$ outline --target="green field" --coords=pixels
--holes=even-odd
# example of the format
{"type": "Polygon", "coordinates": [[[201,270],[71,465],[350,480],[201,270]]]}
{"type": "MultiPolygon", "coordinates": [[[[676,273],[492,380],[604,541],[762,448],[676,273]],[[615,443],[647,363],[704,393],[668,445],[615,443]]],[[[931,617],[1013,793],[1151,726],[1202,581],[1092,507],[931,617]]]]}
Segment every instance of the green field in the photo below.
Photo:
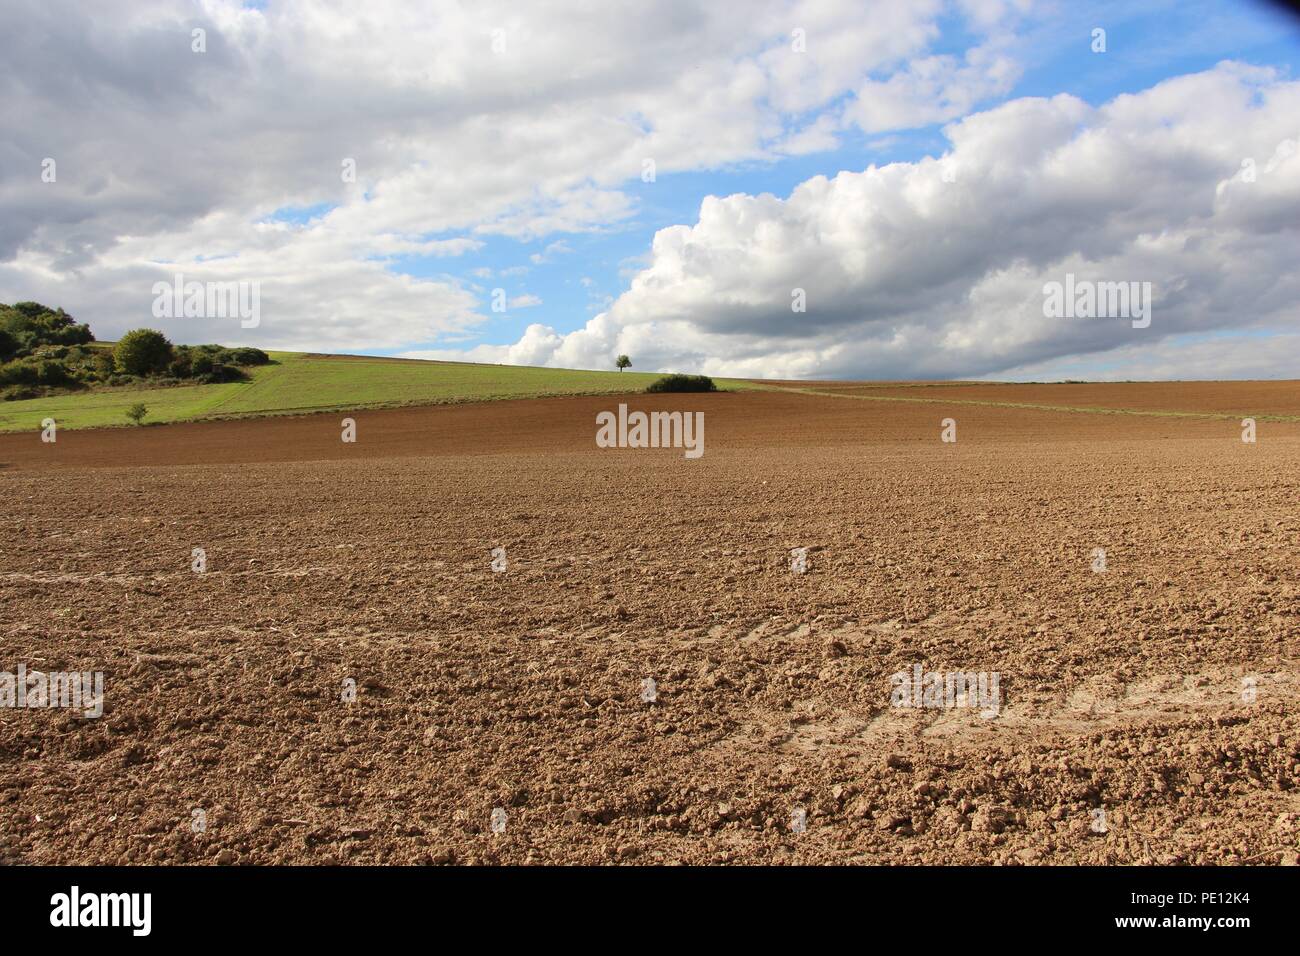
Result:
{"type": "MultiPolygon", "coordinates": [[[[86,428],[127,425],[125,410],[140,401],[149,408],[146,424],[405,405],[437,404],[570,395],[637,393],[660,376],[656,373],[588,371],[547,368],[272,352],[273,365],[249,368],[252,381],[206,385],[107,388],[44,398],[0,403],[0,432],[39,429],[43,418],[54,418],[61,428],[86,428]]],[[[720,379],[717,386],[728,389],[753,388],[748,382],[720,379]]]]}

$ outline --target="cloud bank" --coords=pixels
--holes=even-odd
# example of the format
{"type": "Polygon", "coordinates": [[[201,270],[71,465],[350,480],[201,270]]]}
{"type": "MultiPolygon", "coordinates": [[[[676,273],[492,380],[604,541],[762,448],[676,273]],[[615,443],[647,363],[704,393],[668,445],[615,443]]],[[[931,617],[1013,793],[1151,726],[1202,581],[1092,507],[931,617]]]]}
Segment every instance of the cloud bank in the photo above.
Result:
{"type": "MultiPolygon", "coordinates": [[[[55,0],[10,0],[0,17],[0,300],[35,299],[63,306],[107,337],[150,323],[179,340],[599,368],[626,352],[640,368],[776,377],[1049,377],[1087,366],[1095,377],[1200,374],[1213,354],[1215,375],[1300,375],[1289,352],[1269,346],[1299,332],[1300,92],[1283,73],[1230,61],[1093,107],[1072,95],[1004,100],[1020,77],[1036,8],[1026,0],[879,2],[764,0],[735,11],[698,0],[604,7],[574,0],[421,5],[379,0],[364,5],[288,0],[253,9],[233,0],[106,0],[89,6],[55,0]],[[545,243],[531,263],[588,273],[572,237],[614,229],[638,214],[634,188],[650,158],[660,176],[818,153],[849,134],[874,136],[946,122],[943,155],[808,178],[787,196],[735,194],[705,197],[695,222],[660,228],[625,291],[573,332],[536,322],[513,343],[455,350],[491,322],[491,283],[526,266],[457,270],[463,259],[502,239],[545,243]],[[1042,315],[1042,286],[1071,273],[1083,280],[1151,282],[1155,295],[1152,326],[1134,330],[1126,320],[1059,320],[1042,315]],[[151,318],[152,286],[182,273],[187,280],[260,282],[261,326],[151,318]],[[42,181],[45,160],[57,162],[57,180],[42,181]]],[[[553,296],[512,289],[511,306],[554,309],[553,296]]]]}
{"type": "MultiPolygon", "coordinates": [[[[952,378],[1008,372],[1050,374],[1053,360],[1115,352],[1128,375],[1180,373],[1171,354],[1180,336],[1224,330],[1247,335],[1254,329],[1300,332],[1300,88],[1267,70],[1226,63],[1205,73],[1176,78],[1093,109],[1073,96],[1016,100],[946,126],[950,148],[943,156],[809,179],[786,197],[738,195],[705,198],[695,225],[665,228],[655,235],[651,261],[610,308],[567,336],[535,325],[513,346],[481,346],[472,353],[480,360],[603,368],[620,352],[639,358],[638,367],[774,377],[952,378]],[[1150,281],[1154,290],[1153,323],[1144,330],[1117,319],[1052,319],[1043,315],[1043,285],[1069,274],[1092,281],[1150,281]],[[792,312],[794,289],[806,296],[806,312],[792,312]]],[[[1296,359],[1256,335],[1216,354],[1232,368],[1191,360],[1184,369],[1193,374],[1297,375],[1296,359]]]]}
{"type": "Polygon", "coordinates": [[[913,3],[767,0],[746,5],[745,14],[702,0],[607,6],[576,0],[418,4],[389,0],[354,3],[287,0],[254,8],[233,0],[101,0],[91,5],[56,0],[10,0],[0,12],[0,287],[0,299],[32,298],[60,304],[109,337],[147,321],[151,284],[182,270],[188,280],[261,281],[264,320],[257,330],[173,324],[163,330],[183,340],[215,339],[267,346],[371,350],[458,339],[489,318],[486,291],[426,260],[455,257],[494,235],[526,240],[608,228],[632,215],[635,203],[624,188],[652,158],[660,176],[825,147],[854,123],[855,93],[904,72],[895,122],[902,122],[918,76],[944,84],[953,103],[965,103],[1006,82],[1006,59],[977,54],[959,70],[932,63],[942,17],[969,19],[973,48],[1016,21],[1018,7],[994,2],[966,15],[934,0],[913,3]],[[39,178],[46,158],[58,166],[55,183],[39,178]]]}

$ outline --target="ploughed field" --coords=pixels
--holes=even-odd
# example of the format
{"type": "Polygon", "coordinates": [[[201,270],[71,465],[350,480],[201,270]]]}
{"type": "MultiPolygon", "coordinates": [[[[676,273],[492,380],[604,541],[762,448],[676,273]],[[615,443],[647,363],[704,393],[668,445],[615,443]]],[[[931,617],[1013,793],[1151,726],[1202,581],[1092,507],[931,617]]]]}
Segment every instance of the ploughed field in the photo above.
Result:
{"type": "Polygon", "coordinates": [[[36,432],[0,436],[0,671],[103,671],[104,714],[96,720],[65,709],[0,708],[0,855],[7,863],[1295,863],[1300,834],[1300,385],[1212,383],[1159,386],[1071,386],[1067,400],[1016,397],[1013,386],[888,387],[889,401],[856,400],[850,383],[790,386],[821,391],[566,398],[356,412],[357,442],[340,441],[340,414],[64,433],[47,445],[36,432]],[[706,451],[596,448],[596,415],[624,401],[634,409],[704,411],[706,451]],[[900,678],[982,674],[996,704],[967,695],[898,707],[900,678]],[[1145,410],[1137,415],[1011,407],[1013,403],[1145,410]],[[1235,417],[1257,412],[1257,442],[1244,443],[1235,417]],[[940,441],[942,418],[955,418],[957,442],[940,441]],[[191,570],[193,548],[205,549],[206,572],[191,570]]]}

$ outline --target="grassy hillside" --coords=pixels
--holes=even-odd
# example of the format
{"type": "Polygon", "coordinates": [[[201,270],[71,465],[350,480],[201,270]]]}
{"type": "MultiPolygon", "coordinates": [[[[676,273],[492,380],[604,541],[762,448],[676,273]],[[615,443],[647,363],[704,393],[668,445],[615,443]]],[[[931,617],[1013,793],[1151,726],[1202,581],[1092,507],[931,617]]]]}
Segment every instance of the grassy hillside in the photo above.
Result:
{"type": "MultiPolygon", "coordinates": [[[[615,394],[641,391],[659,376],[654,373],[592,371],[271,352],[274,364],[248,369],[251,381],[151,388],[108,388],[52,397],[0,403],[0,431],[38,430],[43,419],[54,418],[62,429],[125,425],[125,410],[139,401],[148,406],[147,422],[173,422],[208,418],[237,417],[410,404],[434,404],[584,394],[615,394]]],[[[717,380],[720,388],[754,387],[736,380],[717,380]]]]}

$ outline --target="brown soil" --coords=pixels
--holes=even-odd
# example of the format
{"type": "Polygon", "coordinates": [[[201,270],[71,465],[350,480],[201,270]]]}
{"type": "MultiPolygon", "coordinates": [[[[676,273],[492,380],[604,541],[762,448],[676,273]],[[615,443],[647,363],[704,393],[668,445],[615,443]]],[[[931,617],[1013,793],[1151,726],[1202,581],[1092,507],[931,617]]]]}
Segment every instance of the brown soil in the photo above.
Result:
{"type": "Polygon", "coordinates": [[[788,387],[873,397],[899,397],[940,401],[1015,403],[1177,414],[1213,414],[1256,417],[1279,416],[1294,418],[1300,416],[1300,381],[1256,381],[1252,382],[1179,382],[1012,384],[974,383],[834,383],[828,384],[780,383],[788,387]]]}
{"type": "MultiPolygon", "coordinates": [[[[1300,423],[1260,423],[1257,444],[1242,444],[1236,422],[854,400],[764,391],[722,395],[560,399],[357,412],[358,443],[342,444],[338,415],[78,432],[45,446],[37,434],[0,436],[0,670],[103,670],[107,712],[96,721],[64,711],[0,709],[0,857],[14,863],[713,862],[1292,863],[1300,846],[1300,423]],[[693,462],[675,450],[597,450],[594,415],[624,400],[634,407],[704,409],[707,451],[693,462]],[[917,664],[935,671],[997,672],[1003,700],[996,718],[965,708],[891,708],[891,675],[917,664]],[[940,418],[958,420],[958,443],[940,443],[940,418]],[[790,549],[809,547],[807,573],[791,572],[790,549]],[[206,549],[208,571],[189,570],[194,547],[206,549]],[[1093,548],[1107,549],[1107,571],[1091,571],[1093,548]],[[494,547],[506,547],[507,571],[491,570],[494,547]],[[505,833],[491,832],[493,808],[505,810],[505,833]],[[642,701],[643,679],[657,681],[657,701],[642,701]],[[347,678],[359,685],[355,703],[340,700],[347,678]],[[791,829],[795,809],[807,812],[805,832],[791,829]]],[[[1237,412],[1246,393],[1211,382],[1173,406],[1237,412]]]]}

